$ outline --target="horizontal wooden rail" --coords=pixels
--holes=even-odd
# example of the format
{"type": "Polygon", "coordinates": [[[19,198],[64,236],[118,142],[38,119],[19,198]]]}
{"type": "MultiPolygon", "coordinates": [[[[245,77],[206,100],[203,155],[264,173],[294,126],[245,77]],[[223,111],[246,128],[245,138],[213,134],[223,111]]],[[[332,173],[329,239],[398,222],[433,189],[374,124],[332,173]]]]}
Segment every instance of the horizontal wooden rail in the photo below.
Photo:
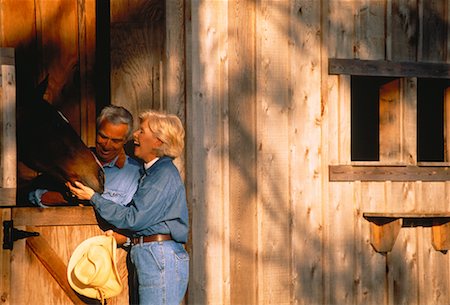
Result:
{"type": "Polygon", "coordinates": [[[430,227],[432,228],[432,245],[435,250],[445,252],[450,250],[450,213],[446,212],[442,213],[414,213],[411,212],[407,213],[363,213],[363,217],[370,222],[370,235],[372,247],[379,253],[386,253],[391,251],[397,238],[399,232],[402,227],[415,227],[419,226],[430,227]]]}
{"type": "Polygon", "coordinates": [[[329,181],[436,181],[450,181],[450,167],[446,166],[382,166],[338,165],[329,165],[329,181]]]}
{"type": "Polygon", "coordinates": [[[372,76],[397,77],[407,77],[430,78],[439,78],[450,79],[450,64],[444,63],[411,62],[401,62],[378,60],[341,59],[333,58],[329,58],[329,75],[338,75],[342,74],[347,75],[372,76]]]}
{"type": "Polygon", "coordinates": [[[14,226],[46,226],[53,225],[94,225],[98,224],[93,207],[89,206],[79,206],[69,207],[51,207],[47,208],[27,207],[29,208],[19,207],[12,208],[12,219],[14,222],[14,226]]]}

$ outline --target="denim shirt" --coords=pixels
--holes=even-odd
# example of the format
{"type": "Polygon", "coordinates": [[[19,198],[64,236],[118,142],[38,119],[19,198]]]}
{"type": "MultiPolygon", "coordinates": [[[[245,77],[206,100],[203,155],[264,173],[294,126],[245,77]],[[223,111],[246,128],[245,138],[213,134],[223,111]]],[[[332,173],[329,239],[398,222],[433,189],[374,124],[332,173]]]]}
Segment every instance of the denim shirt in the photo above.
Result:
{"type": "Polygon", "coordinates": [[[185,188],[179,173],[176,167],[173,163],[171,157],[161,157],[158,161],[145,171],[139,181],[138,191],[133,195],[133,200],[126,206],[115,204],[111,201],[104,198],[96,192],[91,199],[92,204],[101,217],[117,228],[131,231],[133,237],[153,235],[154,234],[171,234],[173,239],[178,242],[183,243],[187,242],[188,232],[188,212],[186,198],[185,188]]]}
{"type": "Polygon", "coordinates": [[[104,192],[101,196],[118,204],[125,205],[129,203],[137,189],[141,166],[139,162],[127,156],[123,168],[118,168],[115,164],[117,158],[111,162],[103,165],[105,176],[104,192]]]}

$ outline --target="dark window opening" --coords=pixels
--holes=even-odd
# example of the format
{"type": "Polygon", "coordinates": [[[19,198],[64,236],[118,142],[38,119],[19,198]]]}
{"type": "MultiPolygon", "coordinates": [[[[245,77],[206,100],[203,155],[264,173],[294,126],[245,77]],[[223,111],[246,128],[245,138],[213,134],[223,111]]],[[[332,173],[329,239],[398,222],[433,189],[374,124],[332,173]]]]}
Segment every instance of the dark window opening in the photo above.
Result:
{"type": "Polygon", "coordinates": [[[380,87],[385,84],[390,82],[396,78],[384,77],[358,76],[351,76],[351,161],[379,161],[379,113],[380,87]]]}
{"type": "MultiPolygon", "coordinates": [[[[351,161],[380,161],[380,94],[382,87],[396,79],[389,77],[351,76],[351,161]]],[[[444,110],[446,91],[450,86],[450,80],[426,78],[417,79],[417,161],[422,162],[445,162],[445,127],[444,110]]]]}
{"type": "Polygon", "coordinates": [[[444,148],[444,107],[445,91],[449,84],[449,80],[435,79],[418,79],[417,90],[417,147],[418,161],[429,161],[441,162],[445,161],[444,148]]]}

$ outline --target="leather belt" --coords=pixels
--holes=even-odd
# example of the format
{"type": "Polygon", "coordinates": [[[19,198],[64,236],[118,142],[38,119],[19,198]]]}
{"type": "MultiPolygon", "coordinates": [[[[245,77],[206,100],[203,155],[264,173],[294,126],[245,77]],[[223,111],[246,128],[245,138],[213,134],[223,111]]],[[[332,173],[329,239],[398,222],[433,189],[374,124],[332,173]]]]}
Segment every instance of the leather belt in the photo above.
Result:
{"type": "Polygon", "coordinates": [[[134,245],[143,243],[154,242],[160,242],[165,241],[172,240],[172,238],[170,234],[154,234],[156,235],[144,236],[131,238],[131,244],[134,245]]]}

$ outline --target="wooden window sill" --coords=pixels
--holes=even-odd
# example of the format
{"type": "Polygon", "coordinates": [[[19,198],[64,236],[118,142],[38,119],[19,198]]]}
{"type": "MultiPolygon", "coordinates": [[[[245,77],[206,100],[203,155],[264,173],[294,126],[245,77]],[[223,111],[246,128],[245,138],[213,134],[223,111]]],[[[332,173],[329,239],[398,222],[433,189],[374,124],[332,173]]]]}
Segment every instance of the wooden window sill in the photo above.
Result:
{"type": "Polygon", "coordinates": [[[368,165],[329,165],[329,181],[337,182],[342,181],[450,181],[450,166],[444,165],[446,166],[438,165],[368,165]]]}

